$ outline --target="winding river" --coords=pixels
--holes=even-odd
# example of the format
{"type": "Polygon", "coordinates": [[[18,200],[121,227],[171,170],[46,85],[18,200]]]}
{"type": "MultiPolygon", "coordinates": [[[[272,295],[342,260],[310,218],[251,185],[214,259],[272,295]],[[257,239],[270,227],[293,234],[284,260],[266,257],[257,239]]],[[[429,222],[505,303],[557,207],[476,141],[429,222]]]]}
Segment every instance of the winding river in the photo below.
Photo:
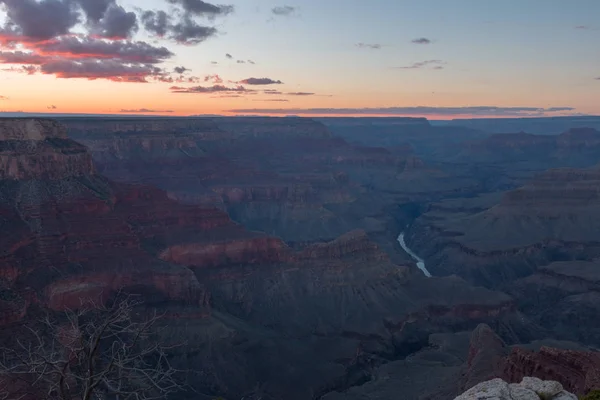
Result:
{"type": "Polygon", "coordinates": [[[432,276],[428,270],[426,269],[424,260],[422,259],[418,256],[409,248],[408,247],[405,242],[405,234],[403,231],[398,237],[398,239],[397,239],[399,243],[403,249],[405,251],[415,260],[418,268],[422,271],[425,276],[430,277],[432,276]]]}

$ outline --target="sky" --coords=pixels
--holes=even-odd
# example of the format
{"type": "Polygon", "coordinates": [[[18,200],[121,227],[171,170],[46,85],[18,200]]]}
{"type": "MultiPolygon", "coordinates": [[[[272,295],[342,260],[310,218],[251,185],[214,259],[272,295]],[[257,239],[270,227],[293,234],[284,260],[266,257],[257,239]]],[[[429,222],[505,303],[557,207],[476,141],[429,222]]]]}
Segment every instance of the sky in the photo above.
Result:
{"type": "Polygon", "coordinates": [[[596,0],[361,0],[223,0],[223,4],[194,0],[0,0],[0,111],[75,113],[190,115],[208,114],[425,116],[433,119],[492,117],[582,115],[600,115],[600,1],[596,0]]]}

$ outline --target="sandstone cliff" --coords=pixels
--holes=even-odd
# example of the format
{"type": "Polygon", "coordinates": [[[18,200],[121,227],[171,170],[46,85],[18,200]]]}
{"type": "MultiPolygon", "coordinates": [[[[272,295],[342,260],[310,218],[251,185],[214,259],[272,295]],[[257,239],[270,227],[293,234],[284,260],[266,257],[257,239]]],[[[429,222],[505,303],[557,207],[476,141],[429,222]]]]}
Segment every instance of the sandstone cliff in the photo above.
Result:
{"type": "Polygon", "coordinates": [[[59,179],[93,174],[93,168],[91,156],[83,146],[67,138],[65,127],[53,121],[47,120],[19,119],[0,119],[0,179],[4,180],[59,179]]]}

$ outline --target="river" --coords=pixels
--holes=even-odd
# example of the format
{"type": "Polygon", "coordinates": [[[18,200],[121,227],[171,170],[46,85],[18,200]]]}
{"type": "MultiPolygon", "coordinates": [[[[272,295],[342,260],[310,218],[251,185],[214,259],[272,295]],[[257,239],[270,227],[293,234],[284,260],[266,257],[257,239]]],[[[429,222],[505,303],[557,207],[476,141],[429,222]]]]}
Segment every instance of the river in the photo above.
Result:
{"type": "Polygon", "coordinates": [[[431,274],[426,268],[424,260],[422,259],[418,256],[409,248],[408,247],[405,242],[405,234],[403,231],[398,237],[398,241],[401,246],[404,250],[407,253],[415,260],[418,268],[422,271],[425,276],[429,277],[433,276],[431,274]]]}

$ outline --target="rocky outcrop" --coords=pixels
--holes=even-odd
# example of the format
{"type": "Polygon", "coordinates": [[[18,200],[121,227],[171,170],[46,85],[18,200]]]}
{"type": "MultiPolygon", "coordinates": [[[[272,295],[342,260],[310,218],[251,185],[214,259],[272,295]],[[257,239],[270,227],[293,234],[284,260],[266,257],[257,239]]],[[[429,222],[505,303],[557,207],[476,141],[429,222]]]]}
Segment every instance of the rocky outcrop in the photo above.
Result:
{"type": "Polygon", "coordinates": [[[191,267],[192,269],[236,265],[268,264],[284,262],[290,258],[290,250],[279,238],[261,237],[251,237],[238,239],[230,238],[220,241],[204,243],[189,243],[170,246],[161,252],[159,256],[162,260],[191,267]]]}
{"type": "Polygon", "coordinates": [[[91,156],[83,146],[67,138],[65,128],[56,122],[48,120],[20,119],[0,119],[0,180],[60,179],[93,174],[93,168],[91,156]]]}
{"type": "Polygon", "coordinates": [[[302,251],[298,258],[303,259],[342,259],[348,257],[352,257],[367,258],[371,261],[389,261],[389,257],[386,253],[382,252],[376,244],[370,240],[367,234],[364,230],[356,230],[345,234],[330,242],[311,245],[302,251]]]}
{"type": "Polygon", "coordinates": [[[508,353],[508,348],[501,338],[486,324],[480,324],[471,334],[468,355],[465,366],[465,373],[461,385],[463,390],[470,388],[478,383],[492,379],[501,376],[501,371],[503,371],[506,357],[508,353]]]}
{"type": "Polygon", "coordinates": [[[455,398],[455,400],[481,400],[486,399],[509,400],[577,400],[577,396],[564,390],[561,384],[555,381],[543,381],[536,378],[526,377],[518,384],[514,383],[510,384],[498,378],[493,380],[481,383],[470,389],[461,395],[455,398]]]}
{"type": "Polygon", "coordinates": [[[54,120],[36,119],[22,119],[0,118],[0,141],[42,141],[50,138],[67,139],[67,133],[65,127],[54,120]]]}
{"type": "Polygon", "coordinates": [[[562,382],[566,389],[578,395],[583,395],[591,391],[600,389],[600,353],[560,349],[542,346],[538,352],[521,348],[514,348],[508,357],[503,372],[504,378],[514,382],[527,376],[533,376],[546,380],[554,380],[562,382]]]}

